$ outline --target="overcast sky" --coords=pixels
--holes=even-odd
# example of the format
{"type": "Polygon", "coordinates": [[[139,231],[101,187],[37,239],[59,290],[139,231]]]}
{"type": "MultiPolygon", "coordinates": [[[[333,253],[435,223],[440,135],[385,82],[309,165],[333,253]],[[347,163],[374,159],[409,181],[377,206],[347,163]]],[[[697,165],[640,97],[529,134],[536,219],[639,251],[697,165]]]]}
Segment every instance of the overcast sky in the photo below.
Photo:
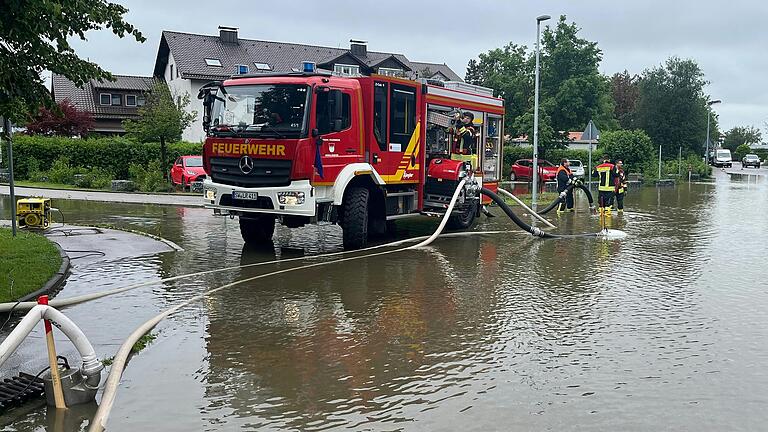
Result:
{"type": "Polygon", "coordinates": [[[582,28],[581,36],[598,44],[604,56],[600,71],[608,75],[626,69],[635,74],[659,64],[672,55],[695,59],[711,83],[706,89],[713,99],[722,99],[722,104],[714,106],[723,129],[739,125],[756,125],[765,132],[764,122],[768,119],[768,88],[764,77],[768,76],[768,2],[739,0],[717,1],[642,0],[633,2],[612,0],[520,1],[417,2],[404,0],[374,1],[294,0],[275,2],[267,1],[113,0],[130,8],[127,20],[138,27],[148,40],[143,44],[127,39],[120,40],[107,31],[88,33],[88,42],[72,41],[79,54],[96,62],[114,73],[151,76],[162,29],[217,35],[219,25],[240,27],[240,37],[341,47],[347,47],[350,38],[367,40],[370,50],[402,53],[414,61],[445,62],[463,77],[468,60],[478,54],[511,42],[533,46],[535,41],[535,17],[542,14],[552,15],[551,24],[563,13],[582,28]]]}

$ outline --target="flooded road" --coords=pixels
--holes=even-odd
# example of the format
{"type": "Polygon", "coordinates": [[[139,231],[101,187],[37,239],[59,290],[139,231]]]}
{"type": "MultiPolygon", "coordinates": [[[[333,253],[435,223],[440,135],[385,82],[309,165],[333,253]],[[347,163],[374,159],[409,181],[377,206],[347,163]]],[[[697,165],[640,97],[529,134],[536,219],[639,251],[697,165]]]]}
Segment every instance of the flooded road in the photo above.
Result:
{"type": "MultiPolygon", "coordinates": [[[[182,310],[156,328],[157,339],[128,364],[109,422],[109,431],[338,430],[366,431],[543,430],[762,430],[768,417],[764,407],[768,401],[768,304],[766,258],[768,234],[768,181],[733,180],[719,171],[712,183],[631,190],[625,199],[626,215],[610,217],[610,226],[630,234],[620,242],[577,238],[542,241],[523,234],[496,208],[493,220],[483,217],[475,230],[510,230],[503,234],[438,239],[431,247],[299,271],[235,286],[182,310]]],[[[143,281],[216,268],[340,250],[340,231],[334,227],[277,230],[277,253],[244,249],[235,220],[214,217],[205,209],[58,201],[68,224],[111,224],[156,234],[179,244],[185,251],[78,266],[60,296],[67,297],[143,281]]],[[[299,264],[289,263],[236,270],[167,283],[68,308],[64,312],[83,328],[101,357],[112,356],[123,339],[139,324],[184,298],[236,280],[299,264]]],[[[81,430],[96,407],[74,410],[65,418],[47,413],[44,407],[29,413],[17,411],[0,419],[3,431],[81,430]]],[[[578,213],[549,217],[563,233],[598,231],[599,219],[588,214],[584,197],[577,201],[578,213]]],[[[29,340],[19,367],[33,373],[46,365],[41,331],[29,340]]],[[[428,219],[401,225],[398,239],[430,233],[438,221],[428,219]]],[[[66,354],[67,342],[57,342],[66,354]]]]}

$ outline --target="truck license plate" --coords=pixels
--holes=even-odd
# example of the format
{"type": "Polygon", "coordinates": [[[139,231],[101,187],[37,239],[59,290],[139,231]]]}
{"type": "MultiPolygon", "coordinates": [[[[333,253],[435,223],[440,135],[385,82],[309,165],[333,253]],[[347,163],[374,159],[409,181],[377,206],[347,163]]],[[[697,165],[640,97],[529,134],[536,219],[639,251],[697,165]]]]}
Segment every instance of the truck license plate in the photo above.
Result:
{"type": "Polygon", "coordinates": [[[236,200],[257,200],[258,198],[258,192],[237,191],[233,191],[232,194],[232,198],[236,200]]]}

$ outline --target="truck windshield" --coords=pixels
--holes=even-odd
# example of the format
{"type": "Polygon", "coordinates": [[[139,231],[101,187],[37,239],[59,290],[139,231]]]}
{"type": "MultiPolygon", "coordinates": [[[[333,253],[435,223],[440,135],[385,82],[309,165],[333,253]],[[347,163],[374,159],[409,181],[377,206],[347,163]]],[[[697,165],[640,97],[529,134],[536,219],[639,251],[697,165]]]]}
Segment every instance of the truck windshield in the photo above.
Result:
{"type": "Polygon", "coordinates": [[[229,86],[225,88],[226,93],[220,91],[212,109],[211,122],[211,133],[220,136],[246,136],[288,138],[298,138],[306,135],[307,112],[309,91],[307,85],[295,84],[265,84],[261,85],[247,85],[229,86]]]}
{"type": "Polygon", "coordinates": [[[729,151],[728,150],[724,151],[718,150],[717,153],[717,157],[724,158],[728,158],[731,156],[729,151]]]}

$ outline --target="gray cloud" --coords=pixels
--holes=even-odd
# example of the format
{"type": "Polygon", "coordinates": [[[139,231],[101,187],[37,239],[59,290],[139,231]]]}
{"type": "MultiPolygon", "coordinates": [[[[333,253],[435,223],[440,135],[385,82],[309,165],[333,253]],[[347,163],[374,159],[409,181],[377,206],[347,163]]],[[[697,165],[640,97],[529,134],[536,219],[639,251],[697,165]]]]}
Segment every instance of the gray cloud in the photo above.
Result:
{"type": "Polygon", "coordinates": [[[582,28],[582,36],[597,43],[604,53],[601,71],[610,74],[626,69],[635,73],[660,64],[672,55],[696,59],[711,83],[707,91],[724,102],[717,108],[723,128],[744,124],[762,125],[768,118],[768,89],[763,80],[768,63],[764,48],[768,37],[768,3],[742,0],[719,2],[656,0],[631,2],[608,0],[526,2],[497,0],[424,2],[393,0],[386,2],[368,0],[346,1],[311,1],[257,2],[244,0],[220,2],[117,0],[130,9],[128,20],[140,28],[148,40],[143,45],[127,39],[119,40],[106,31],[89,33],[87,42],[74,42],[77,52],[116,73],[151,75],[161,31],[166,29],[214,35],[217,25],[239,26],[242,37],[346,47],[350,38],[367,39],[371,50],[401,52],[413,60],[445,62],[463,76],[468,59],[510,41],[532,47],[535,39],[535,16],[545,13],[552,15],[552,23],[563,13],[582,28]]]}

